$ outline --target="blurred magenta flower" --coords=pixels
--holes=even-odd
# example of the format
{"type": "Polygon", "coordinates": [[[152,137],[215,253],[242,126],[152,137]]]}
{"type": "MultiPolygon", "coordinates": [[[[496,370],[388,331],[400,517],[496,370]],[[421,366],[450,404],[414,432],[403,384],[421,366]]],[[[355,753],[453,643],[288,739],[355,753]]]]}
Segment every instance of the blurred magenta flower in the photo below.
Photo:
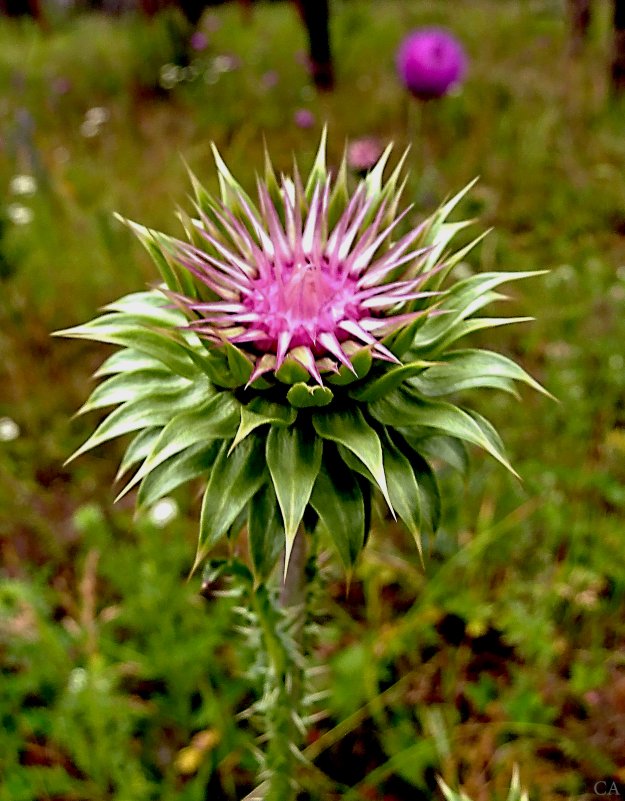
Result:
{"type": "Polygon", "coordinates": [[[462,45],[450,32],[442,28],[431,27],[414,30],[404,39],[397,52],[396,63],[400,78],[409,91],[417,98],[424,100],[441,97],[460,84],[466,72],[467,58],[462,45]]]}
{"type": "Polygon", "coordinates": [[[297,127],[304,129],[308,129],[313,127],[315,123],[315,118],[313,113],[309,109],[301,108],[295,111],[294,116],[294,121],[297,127]]]}
{"type": "Polygon", "coordinates": [[[383,147],[379,139],[373,136],[368,136],[355,140],[348,145],[347,152],[347,164],[352,171],[358,174],[362,174],[372,169],[379,160],[383,152],[383,147]]]}
{"type": "Polygon", "coordinates": [[[261,86],[266,90],[270,89],[274,87],[278,84],[279,80],[279,73],[275,70],[269,70],[262,75],[260,79],[261,86]]]}
{"type": "Polygon", "coordinates": [[[195,31],[191,36],[190,41],[190,45],[192,49],[198,52],[204,51],[208,45],[208,38],[204,32],[200,31],[195,31]]]}

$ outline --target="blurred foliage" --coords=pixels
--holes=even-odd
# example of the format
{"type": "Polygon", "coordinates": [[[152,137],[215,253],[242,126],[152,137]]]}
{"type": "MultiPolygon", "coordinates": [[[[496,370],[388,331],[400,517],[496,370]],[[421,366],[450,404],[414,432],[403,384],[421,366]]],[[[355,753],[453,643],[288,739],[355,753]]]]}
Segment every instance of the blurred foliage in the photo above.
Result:
{"type": "Polygon", "coordinates": [[[608,1],[599,0],[585,53],[572,60],[562,2],[476,0],[470,4],[416,0],[335,0],[332,23],[338,82],[335,94],[316,96],[308,84],[304,63],[305,38],[291,6],[258,4],[247,23],[235,5],[208,10],[199,24],[208,41],[203,51],[186,50],[184,23],[169,11],[151,21],[57,12],[47,31],[28,20],[0,21],[0,185],[4,188],[0,224],[0,535],[2,563],[0,594],[0,801],[238,799],[251,787],[253,735],[235,717],[251,703],[245,637],[233,635],[231,602],[212,593],[202,598],[199,577],[186,581],[193,557],[197,497],[190,491],[175,496],[180,514],[168,522],[156,512],[134,520],[126,503],[113,508],[110,486],[118,455],[110,447],[64,467],[63,461],[86,435],[87,424],[71,416],[88,394],[89,376],[109,351],[102,347],[50,340],[49,332],[91,318],[96,307],[155,279],[147,258],[112,216],[112,210],[177,234],[171,210],[187,190],[184,159],[202,179],[213,180],[209,144],[214,139],[238,177],[251,189],[266,137],[278,168],[289,168],[292,152],[311,160],[323,121],[329,122],[331,158],[339,159],[345,138],[371,134],[412,147],[406,197],[423,214],[479,173],[482,178],[462,210],[496,229],[461,270],[550,268],[548,277],[514,288],[507,313],[535,315],[537,322],[491,333],[479,343],[513,356],[560,399],[559,405],[527,392],[519,405],[493,395],[472,399],[501,429],[523,484],[478,456],[466,487],[450,475],[444,484],[446,517],[421,569],[412,544],[392,522],[378,515],[372,540],[348,591],[331,565],[325,566],[325,608],[317,655],[331,664],[328,718],[313,729],[306,752],[331,781],[323,790],[314,775],[302,798],[416,800],[440,796],[435,774],[476,801],[506,800],[514,763],[531,798],[549,801],[591,794],[596,780],[625,781],[625,570],[622,523],[625,506],[625,212],[623,100],[607,96],[608,1]],[[445,23],[464,41],[472,63],[460,95],[419,107],[403,94],[393,70],[394,48],[411,26],[445,23]],[[310,130],[293,123],[298,108],[309,108],[317,122],[310,130]],[[37,189],[25,193],[16,176],[33,176],[37,189]]]}

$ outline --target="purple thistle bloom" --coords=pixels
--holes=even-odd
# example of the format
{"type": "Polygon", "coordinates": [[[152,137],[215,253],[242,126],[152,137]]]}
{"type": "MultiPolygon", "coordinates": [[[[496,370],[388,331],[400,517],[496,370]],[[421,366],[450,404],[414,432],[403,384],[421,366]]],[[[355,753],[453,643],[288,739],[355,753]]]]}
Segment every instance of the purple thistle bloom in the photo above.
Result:
{"type": "Polygon", "coordinates": [[[204,51],[208,46],[208,38],[204,32],[200,31],[195,31],[191,36],[190,40],[190,44],[191,48],[197,52],[204,51]]]}
{"type": "Polygon", "coordinates": [[[315,118],[313,113],[309,109],[301,108],[295,111],[294,116],[294,121],[297,127],[304,129],[308,129],[313,127],[315,123],[315,118]]]}
{"type": "Polygon", "coordinates": [[[446,29],[432,27],[415,30],[404,39],[399,48],[396,60],[397,69],[402,82],[414,96],[422,100],[437,98],[445,95],[462,81],[467,68],[467,58],[461,43],[446,29]]]}
{"type": "MultiPolygon", "coordinates": [[[[350,355],[365,348],[376,358],[397,363],[398,359],[379,340],[425,313],[404,308],[411,301],[437,293],[419,291],[422,284],[430,277],[431,271],[419,272],[418,265],[426,259],[430,248],[410,249],[422,232],[420,226],[394,242],[391,235],[410,209],[391,220],[389,202],[369,193],[363,181],[333,226],[328,225],[334,186],[328,175],[321,176],[305,190],[297,172],[294,180],[284,178],[272,197],[266,184],[258,182],[258,206],[241,194],[239,214],[235,216],[224,203],[215,204],[211,214],[201,212],[195,226],[207,249],[178,241],[177,260],[210,292],[209,300],[196,300],[179,295],[173,296],[191,318],[189,328],[218,347],[227,341],[242,348],[254,367],[248,385],[265,373],[276,373],[288,358],[302,366],[318,384],[323,385],[322,372],[336,373],[342,365],[354,373],[350,355]]],[[[216,153],[220,169],[227,169],[216,153]]]]}
{"type": "Polygon", "coordinates": [[[368,136],[352,141],[347,148],[347,163],[350,169],[359,174],[363,174],[374,167],[380,158],[383,152],[383,147],[378,137],[368,136]]]}

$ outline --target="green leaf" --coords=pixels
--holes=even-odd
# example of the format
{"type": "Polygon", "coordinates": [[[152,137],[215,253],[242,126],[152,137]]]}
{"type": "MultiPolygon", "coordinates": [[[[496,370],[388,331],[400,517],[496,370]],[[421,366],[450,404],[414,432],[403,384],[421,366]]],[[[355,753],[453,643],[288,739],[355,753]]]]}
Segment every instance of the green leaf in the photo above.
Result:
{"type": "Polygon", "coordinates": [[[408,430],[400,428],[399,432],[408,442],[412,448],[434,463],[440,461],[444,462],[454,469],[464,475],[468,472],[469,464],[469,459],[466,447],[462,441],[454,437],[442,436],[428,436],[418,437],[412,436],[408,430]]]}
{"type": "Polygon", "coordinates": [[[57,335],[103,342],[126,347],[143,353],[163,364],[176,374],[192,379],[197,376],[198,371],[186,347],[173,338],[178,334],[173,329],[165,334],[147,327],[140,317],[133,317],[116,313],[109,313],[82,325],[54,333],[57,335]]]}
{"type": "Polygon", "coordinates": [[[126,403],[111,412],[97,428],[88,440],[70,457],[69,462],[89,450],[109,440],[146,427],[164,426],[176,415],[201,403],[208,393],[208,384],[204,379],[177,391],[159,394],[126,403]]]}
{"type": "Polygon", "coordinates": [[[380,440],[376,432],[366,421],[361,411],[357,408],[341,411],[318,413],[313,416],[313,424],[320,437],[330,440],[345,447],[357,456],[370,471],[377,485],[383,494],[391,510],[393,509],[389,494],[383,465],[382,450],[380,440]]]}
{"type": "Polygon", "coordinates": [[[85,403],[76,414],[83,414],[90,411],[112,405],[117,405],[152,395],[181,390],[190,387],[191,383],[188,379],[175,375],[162,368],[155,370],[151,369],[117,374],[103,382],[95,388],[85,403]]]}
{"type": "Polygon", "coordinates": [[[259,426],[269,424],[286,427],[293,424],[297,416],[297,410],[291,406],[287,406],[269,401],[257,396],[249,403],[241,407],[240,424],[231,448],[233,448],[259,426]]]}
{"type": "Polygon", "coordinates": [[[501,296],[491,291],[501,284],[543,274],[543,271],[526,271],[522,272],[487,272],[472,276],[454,285],[448,292],[438,308],[449,313],[429,317],[417,331],[412,347],[415,352],[430,350],[456,325],[467,318],[488,303],[501,296]]]}
{"type": "Polygon", "coordinates": [[[409,350],[412,346],[415,339],[416,333],[424,324],[427,317],[425,310],[423,314],[413,320],[405,326],[387,336],[383,340],[383,344],[400,360],[409,350]]]}
{"type": "Polygon", "coordinates": [[[401,388],[370,405],[369,410],[372,416],[381,423],[395,428],[402,427],[423,427],[473,443],[484,449],[515,475],[517,475],[505,456],[501,442],[497,443],[491,437],[487,436],[472,416],[462,409],[449,403],[424,399],[405,389],[401,388]]]}
{"type": "Polygon", "coordinates": [[[335,453],[331,453],[334,458],[324,458],[324,462],[315,482],[310,503],[323,523],[336,547],[340,557],[347,570],[352,570],[364,545],[365,529],[365,511],[362,493],[358,482],[350,470],[345,470],[339,463],[335,453]]]}
{"type": "Polygon", "coordinates": [[[384,467],[389,485],[389,491],[393,507],[414,538],[421,559],[423,559],[421,537],[422,522],[421,517],[421,496],[419,486],[410,462],[406,457],[393,443],[390,436],[384,444],[384,467]]]}
{"type": "Polygon", "coordinates": [[[248,534],[250,555],[257,583],[261,583],[267,580],[273,569],[279,555],[285,544],[285,534],[276,496],[272,484],[269,482],[264,484],[248,505],[248,534]]]}
{"type": "Polygon", "coordinates": [[[300,382],[293,385],[289,390],[287,394],[287,399],[294,408],[304,408],[323,407],[329,405],[334,397],[333,393],[328,387],[317,385],[310,385],[300,382]]]}
{"type": "Polygon", "coordinates": [[[349,393],[351,397],[361,402],[372,402],[382,397],[400,385],[409,378],[423,372],[423,371],[434,363],[420,360],[405,365],[395,366],[390,369],[380,377],[357,388],[349,393]]]}
{"type": "Polygon", "coordinates": [[[180,291],[181,287],[176,274],[170,265],[169,261],[165,256],[161,247],[159,244],[154,231],[142,225],[127,219],[118,214],[114,214],[116,218],[132,230],[146,250],[154,262],[167,286],[173,291],[180,291]]]}
{"type": "Polygon", "coordinates": [[[99,378],[105,376],[129,372],[136,372],[142,370],[163,370],[163,363],[146,354],[131,348],[122,348],[109,356],[102,364],[94,374],[94,378],[99,378]]]}
{"type": "Polygon", "coordinates": [[[468,389],[480,387],[500,388],[509,391],[511,381],[523,382],[540,392],[548,395],[547,391],[520,366],[504,355],[487,350],[477,349],[467,349],[452,352],[442,356],[439,363],[432,366],[416,378],[412,379],[408,382],[426,396],[433,397],[456,393],[468,389]]]}
{"type": "Polygon", "coordinates": [[[198,565],[214,545],[224,536],[243,508],[251,499],[266,480],[265,461],[262,441],[255,438],[249,438],[244,441],[228,456],[230,441],[223,442],[213,466],[203,499],[201,514],[198,548],[194,568],[198,565]]]}
{"type": "Polygon", "coordinates": [[[159,427],[146,428],[136,435],[126,450],[121,462],[115,479],[118,480],[133,466],[147,457],[151,451],[162,430],[160,426],[159,427]]]}
{"type": "Polygon", "coordinates": [[[155,326],[175,327],[183,325],[188,321],[182,312],[176,308],[172,308],[171,301],[160,291],[150,290],[152,291],[137,292],[125,296],[104,306],[104,311],[116,312],[136,318],[140,318],[144,321],[155,326]]]}
{"type": "Polygon", "coordinates": [[[137,500],[138,505],[144,507],[149,506],[181,485],[202,476],[206,475],[211,469],[219,452],[220,444],[219,440],[207,443],[201,442],[171,457],[151,470],[143,479],[138,493],[137,500]]]}
{"type": "Polygon", "coordinates": [[[419,488],[421,520],[421,528],[431,533],[435,533],[440,524],[442,503],[437,478],[432,468],[419,449],[421,441],[417,440],[407,439],[393,431],[393,440],[396,446],[409,461],[419,488]]]}
{"type": "Polygon", "coordinates": [[[267,438],[266,449],[266,460],[283,517],[286,539],[285,572],[287,567],[294,540],[312,491],[314,483],[320,468],[323,448],[321,440],[317,438],[312,430],[295,427],[288,428],[272,426],[267,438]]]}
{"type": "Polygon", "coordinates": [[[205,443],[217,439],[229,439],[235,434],[240,417],[240,403],[229,393],[223,392],[215,395],[199,406],[176,415],[167,423],[148,457],[132,480],[125,488],[122,494],[124,494],[154,469],[174,455],[198,443],[205,443]]]}

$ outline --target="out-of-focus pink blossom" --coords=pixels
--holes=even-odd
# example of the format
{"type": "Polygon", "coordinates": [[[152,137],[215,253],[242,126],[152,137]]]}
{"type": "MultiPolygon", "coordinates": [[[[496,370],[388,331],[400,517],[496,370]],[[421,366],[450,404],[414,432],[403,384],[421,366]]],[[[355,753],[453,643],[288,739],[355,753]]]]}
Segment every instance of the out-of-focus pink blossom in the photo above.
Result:
{"type": "Polygon", "coordinates": [[[365,173],[371,169],[377,162],[382,154],[383,150],[382,144],[378,138],[372,136],[369,136],[354,140],[348,145],[347,152],[347,163],[350,169],[359,174],[365,173]]]}

